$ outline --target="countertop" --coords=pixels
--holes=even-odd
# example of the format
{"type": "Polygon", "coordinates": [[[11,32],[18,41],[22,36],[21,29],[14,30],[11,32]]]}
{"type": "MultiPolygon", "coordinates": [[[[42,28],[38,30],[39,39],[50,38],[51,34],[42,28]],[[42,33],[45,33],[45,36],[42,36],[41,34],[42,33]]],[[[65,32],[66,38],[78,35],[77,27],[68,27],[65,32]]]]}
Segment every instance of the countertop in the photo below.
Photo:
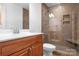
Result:
{"type": "Polygon", "coordinates": [[[2,34],[0,34],[0,42],[2,42],[10,40],[14,40],[20,38],[31,36],[42,34],[44,33],[36,33],[26,32],[22,32],[20,33],[14,33],[16,34],[12,33],[2,34]]]}

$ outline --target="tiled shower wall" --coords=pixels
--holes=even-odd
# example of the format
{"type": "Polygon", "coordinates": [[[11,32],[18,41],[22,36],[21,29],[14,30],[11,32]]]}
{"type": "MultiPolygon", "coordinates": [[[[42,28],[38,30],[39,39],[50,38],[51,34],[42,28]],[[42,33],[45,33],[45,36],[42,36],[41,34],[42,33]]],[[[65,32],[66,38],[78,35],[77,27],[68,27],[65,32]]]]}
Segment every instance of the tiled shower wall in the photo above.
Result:
{"type": "MultiPolygon", "coordinates": [[[[75,4],[73,3],[73,4],[60,4],[60,5],[55,5],[55,6],[53,6],[50,8],[50,12],[52,12],[54,14],[54,17],[53,18],[50,18],[50,20],[49,20],[49,29],[51,30],[49,31],[50,33],[49,34],[50,34],[50,38],[51,40],[55,39],[55,40],[60,40],[60,42],[62,42],[63,43],[64,42],[63,35],[64,33],[63,33],[63,15],[69,14],[71,16],[71,19],[72,21],[71,22],[72,22],[72,30],[71,30],[72,31],[72,39],[69,39],[75,43],[77,43],[78,42],[79,43],[79,36],[78,35],[79,35],[78,31],[79,32],[79,26],[78,25],[79,25],[79,17],[78,16],[79,16],[79,4],[75,4]],[[56,23],[54,24],[54,22],[56,23]],[[76,19],[76,22],[75,22],[76,19]],[[55,29],[54,29],[55,28],[55,29]],[[63,41],[63,42],[62,41],[63,41]]],[[[68,45],[68,42],[65,42],[68,45]]],[[[74,46],[70,44],[70,46],[74,46]]],[[[67,29],[67,28],[66,28],[67,29]]],[[[71,28],[70,29],[71,29],[71,28]]]]}
{"type": "Polygon", "coordinates": [[[42,31],[45,35],[45,41],[43,42],[48,42],[49,36],[48,37],[49,25],[49,15],[48,17],[49,13],[49,9],[47,5],[46,4],[42,4],[42,31]]]}
{"type": "Polygon", "coordinates": [[[49,30],[50,39],[53,40],[61,40],[62,38],[62,31],[61,33],[62,29],[61,31],[62,27],[62,21],[61,23],[62,19],[61,21],[62,17],[62,11],[60,6],[54,6],[50,8],[50,13],[51,13],[55,16],[49,19],[49,28],[50,32],[49,30]]]}

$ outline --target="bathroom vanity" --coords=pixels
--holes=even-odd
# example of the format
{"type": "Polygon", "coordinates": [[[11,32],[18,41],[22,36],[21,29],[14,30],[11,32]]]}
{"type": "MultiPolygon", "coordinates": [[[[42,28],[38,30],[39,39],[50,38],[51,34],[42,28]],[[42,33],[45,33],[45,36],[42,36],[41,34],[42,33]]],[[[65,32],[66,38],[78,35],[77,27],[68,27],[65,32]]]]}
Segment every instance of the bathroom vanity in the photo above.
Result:
{"type": "Polygon", "coordinates": [[[22,33],[18,34],[13,34],[2,37],[1,35],[2,38],[0,38],[0,56],[42,56],[43,54],[43,37],[44,39],[43,34],[39,33],[29,33],[31,34],[27,33],[22,33]]]}

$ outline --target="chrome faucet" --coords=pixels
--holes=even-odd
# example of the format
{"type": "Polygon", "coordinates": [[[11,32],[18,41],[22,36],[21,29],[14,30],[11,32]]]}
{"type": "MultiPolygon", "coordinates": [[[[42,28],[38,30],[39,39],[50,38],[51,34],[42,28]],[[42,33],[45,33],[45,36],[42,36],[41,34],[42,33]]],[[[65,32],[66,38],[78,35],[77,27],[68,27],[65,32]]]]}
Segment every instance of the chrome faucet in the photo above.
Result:
{"type": "Polygon", "coordinates": [[[13,33],[19,33],[19,28],[15,27],[13,30],[13,33]]]}

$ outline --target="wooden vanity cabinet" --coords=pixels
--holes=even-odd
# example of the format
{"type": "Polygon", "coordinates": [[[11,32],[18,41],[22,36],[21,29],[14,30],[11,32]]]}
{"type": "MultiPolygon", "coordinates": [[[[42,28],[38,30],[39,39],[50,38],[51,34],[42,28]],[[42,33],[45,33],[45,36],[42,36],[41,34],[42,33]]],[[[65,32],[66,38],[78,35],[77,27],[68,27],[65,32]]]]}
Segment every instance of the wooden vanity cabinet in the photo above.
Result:
{"type": "Polygon", "coordinates": [[[0,57],[2,52],[1,51],[1,42],[0,45],[0,57]]]}
{"type": "Polygon", "coordinates": [[[42,43],[38,43],[33,45],[31,50],[32,52],[32,56],[42,56],[43,55],[41,51],[42,51],[43,47],[42,48],[42,43]]]}
{"type": "Polygon", "coordinates": [[[1,42],[0,49],[0,55],[3,56],[42,56],[43,54],[43,35],[34,35],[36,36],[31,36],[18,39],[14,40],[7,41],[3,42],[1,42]]]}

